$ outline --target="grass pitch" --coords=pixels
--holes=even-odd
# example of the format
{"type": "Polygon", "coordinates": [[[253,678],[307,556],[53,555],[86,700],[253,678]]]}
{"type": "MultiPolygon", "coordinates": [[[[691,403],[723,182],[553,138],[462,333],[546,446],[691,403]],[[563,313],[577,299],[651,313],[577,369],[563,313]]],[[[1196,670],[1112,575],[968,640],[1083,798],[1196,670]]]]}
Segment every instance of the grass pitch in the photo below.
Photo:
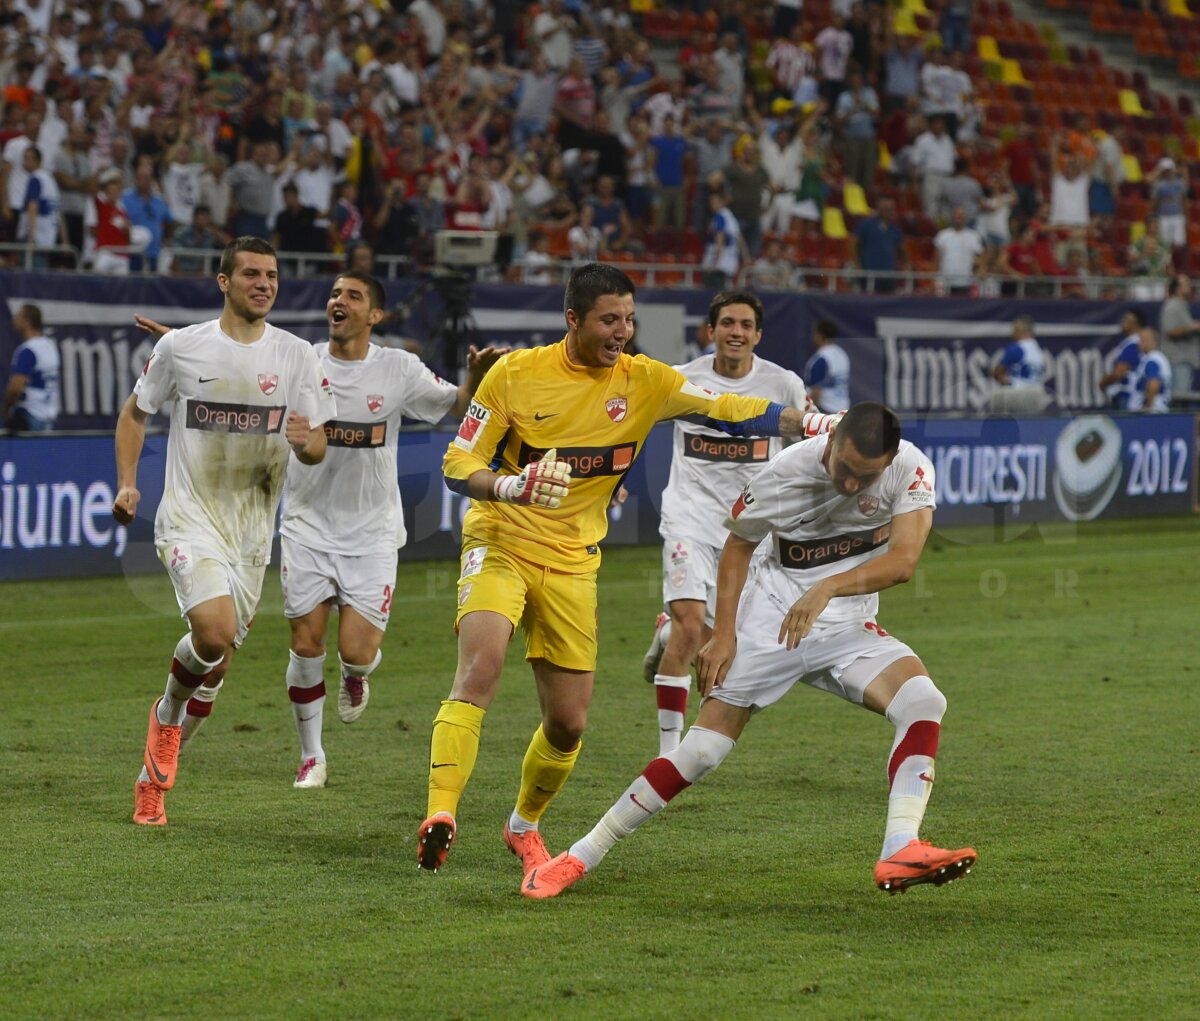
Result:
{"type": "MultiPolygon", "coordinates": [[[[1194,518],[1066,528],[1002,543],[983,533],[936,532],[913,583],[884,595],[880,623],[915,647],[948,697],[936,788],[923,834],[948,846],[975,845],[981,862],[965,881],[888,898],[873,888],[870,872],[882,835],[890,725],[821,692],[800,689],[753,722],[725,766],[616,848],[597,872],[556,901],[532,903],[518,896],[519,868],[499,837],[537,711],[532,682],[515,642],[500,695],[485,722],[482,752],[461,810],[458,842],[442,875],[417,874],[413,833],[423,814],[428,729],[453,672],[453,564],[405,565],[368,713],[350,728],[339,723],[332,698],[325,713],[330,782],[324,791],[292,790],[297,748],[283,683],[287,643],[276,578],[207,726],[183,758],[166,829],[142,829],[129,822],[146,717],[181,629],[165,577],[0,586],[0,768],[3,776],[0,971],[0,1015],[6,1018],[882,1018],[1194,1018],[1200,929],[1196,620],[1200,550],[1194,518]]],[[[585,832],[658,748],[652,695],[639,666],[659,599],[657,549],[610,550],[601,573],[601,662],[585,749],[572,779],[542,824],[553,852],[585,832]]]]}

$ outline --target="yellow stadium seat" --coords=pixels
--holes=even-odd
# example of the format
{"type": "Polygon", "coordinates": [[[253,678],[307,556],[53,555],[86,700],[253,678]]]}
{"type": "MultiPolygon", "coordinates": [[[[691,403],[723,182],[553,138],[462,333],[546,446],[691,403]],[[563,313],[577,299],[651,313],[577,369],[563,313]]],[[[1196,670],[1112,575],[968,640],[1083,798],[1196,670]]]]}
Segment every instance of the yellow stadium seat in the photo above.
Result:
{"type": "Polygon", "coordinates": [[[1194,16],[1188,7],[1187,0],[1168,0],[1168,11],[1172,16],[1181,18],[1192,19],[1194,16]]]}
{"type": "Polygon", "coordinates": [[[910,11],[914,14],[927,15],[931,14],[923,0],[903,0],[901,5],[903,9],[910,11]]]}
{"type": "Polygon", "coordinates": [[[994,37],[985,35],[978,38],[978,55],[984,62],[1001,63],[1003,59],[999,51],[997,42],[994,37]]]}
{"type": "Polygon", "coordinates": [[[1140,116],[1145,117],[1150,115],[1142,106],[1138,95],[1133,89],[1121,89],[1119,92],[1119,105],[1122,113],[1128,116],[1140,116]]]}
{"type": "Polygon", "coordinates": [[[1004,84],[1031,87],[1032,83],[1027,80],[1024,76],[1020,64],[1016,59],[1002,59],[1001,68],[1002,66],[1001,80],[1004,84]]]}
{"type": "Polygon", "coordinates": [[[843,201],[845,212],[855,216],[863,216],[870,215],[872,211],[868,204],[864,190],[857,182],[848,181],[843,184],[843,201]]]}
{"type": "Polygon", "coordinates": [[[844,239],[849,237],[842,210],[835,207],[825,206],[822,212],[822,227],[824,235],[829,238],[844,239]]]}
{"type": "Polygon", "coordinates": [[[892,159],[886,142],[881,139],[879,143],[878,163],[880,168],[886,171],[891,169],[892,159]]]}
{"type": "Polygon", "coordinates": [[[1130,245],[1135,244],[1146,236],[1146,225],[1143,221],[1133,222],[1130,226],[1130,245]]]}
{"type": "Polygon", "coordinates": [[[1137,157],[1131,154],[1124,154],[1122,158],[1125,180],[1131,183],[1140,183],[1143,179],[1143,175],[1141,165],[1137,157]]]}
{"type": "Polygon", "coordinates": [[[894,33],[898,35],[920,35],[920,31],[916,23],[913,12],[905,9],[898,9],[895,14],[893,24],[894,33]]]}

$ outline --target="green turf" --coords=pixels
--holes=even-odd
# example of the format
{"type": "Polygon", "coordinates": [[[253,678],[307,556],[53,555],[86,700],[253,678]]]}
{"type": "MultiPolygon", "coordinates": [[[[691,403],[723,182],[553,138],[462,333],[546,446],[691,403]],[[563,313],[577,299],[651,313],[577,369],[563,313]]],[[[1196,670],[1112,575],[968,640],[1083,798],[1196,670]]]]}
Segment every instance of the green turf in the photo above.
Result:
{"type": "MultiPolygon", "coordinates": [[[[255,626],[207,727],[183,759],[166,829],[139,829],[129,819],[146,717],[181,629],[164,577],[0,586],[0,859],[0,1015],[4,1018],[934,1018],[1179,1018],[1196,1016],[1200,905],[1196,629],[1200,547],[1193,518],[1034,532],[1002,544],[990,533],[936,532],[914,582],[883,597],[881,624],[917,648],[949,699],[935,792],[923,832],[936,842],[976,845],[982,860],[966,881],[889,898],[873,888],[870,873],[882,832],[890,725],[821,692],[798,690],[753,723],[724,767],[613,851],[602,867],[557,901],[533,904],[518,896],[519,868],[499,838],[536,713],[530,677],[514,648],[461,812],[459,839],[444,873],[432,878],[414,869],[414,831],[423,814],[428,727],[453,673],[452,566],[406,565],[369,712],[351,728],[327,711],[328,789],[294,792],[295,740],[283,684],[287,637],[274,575],[255,626]]],[[[585,832],[657,749],[651,690],[640,678],[640,659],[657,606],[657,549],[608,552],[600,583],[602,657],[585,749],[573,778],[543,823],[554,852],[585,832]]]]}

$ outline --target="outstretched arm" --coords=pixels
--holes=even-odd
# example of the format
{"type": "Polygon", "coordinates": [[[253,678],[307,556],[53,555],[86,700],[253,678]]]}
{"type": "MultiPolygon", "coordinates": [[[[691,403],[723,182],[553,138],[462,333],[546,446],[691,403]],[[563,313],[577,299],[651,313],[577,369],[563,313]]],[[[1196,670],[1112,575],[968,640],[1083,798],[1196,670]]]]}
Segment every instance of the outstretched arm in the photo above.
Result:
{"type": "Polygon", "coordinates": [[[130,394],[118,417],[115,436],[118,491],[112,507],[112,515],[120,524],[127,525],[133,521],[141,494],[137,488],[137,466],[144,443],[146,422],[149,416],[137,406],[136,394],[130,394]]]}

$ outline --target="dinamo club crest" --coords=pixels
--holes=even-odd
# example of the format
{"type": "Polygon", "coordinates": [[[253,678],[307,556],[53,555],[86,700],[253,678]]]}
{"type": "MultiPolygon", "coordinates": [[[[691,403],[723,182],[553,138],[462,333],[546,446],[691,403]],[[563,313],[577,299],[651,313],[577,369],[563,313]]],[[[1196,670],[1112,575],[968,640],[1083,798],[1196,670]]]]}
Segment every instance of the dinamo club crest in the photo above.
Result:
{"type": "Polygon", "coordinates": [[[369,409],[372,413],[376,412],[382,407],[384,399],[382,395],[376,394],[368,394],[366,398],[366,402],[369,409]]]}
{"type": "Polygon", "coordinates": [[[619,423],[625,419],[627,412],[627,399],[624,397],[614,397],[606,400],[606,411],[611,420],[615,423],[619,423]]]}
{"type": "Polygon", "coordinates": [[[269,396],[273,394],[277,388],[279,378],[277,374],[267,374],[259,373],[257,379],[261,390],[265,395],[269,396]]]}
{"type": "Polygon", "coordinates": [[[859,496],[857,501],[858,507],[861,513],[869,516],[875,514],[878,510],[880,505],[879,496],[872,494],[864,494],[859,496]]]}

